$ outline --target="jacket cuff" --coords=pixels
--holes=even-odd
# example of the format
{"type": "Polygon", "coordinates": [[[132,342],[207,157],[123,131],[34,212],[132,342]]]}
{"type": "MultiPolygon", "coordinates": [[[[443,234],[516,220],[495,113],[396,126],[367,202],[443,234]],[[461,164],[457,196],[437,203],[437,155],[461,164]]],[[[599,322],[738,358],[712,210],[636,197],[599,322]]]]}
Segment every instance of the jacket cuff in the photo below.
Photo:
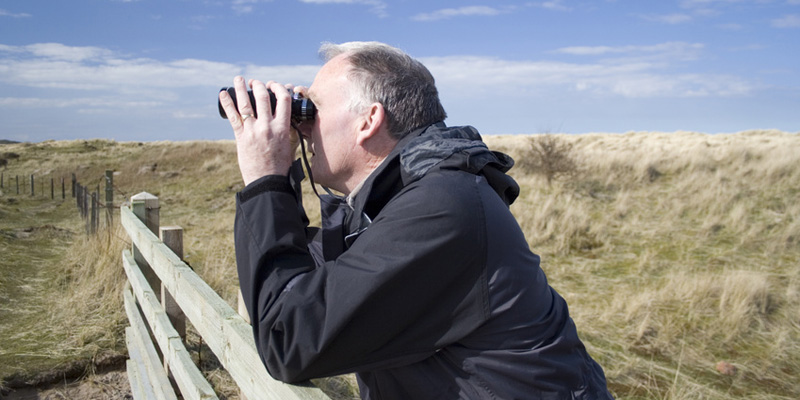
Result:
{"type": "Polygon", "coordinates": [[[240,203],[243,203],[255,197],[260,194],[267,192],[282,192],[295,195],[294,191],[289,181],[289,177],[285,175],[267,175],[253,182],[248,185],[238,193],[240,203]]]}

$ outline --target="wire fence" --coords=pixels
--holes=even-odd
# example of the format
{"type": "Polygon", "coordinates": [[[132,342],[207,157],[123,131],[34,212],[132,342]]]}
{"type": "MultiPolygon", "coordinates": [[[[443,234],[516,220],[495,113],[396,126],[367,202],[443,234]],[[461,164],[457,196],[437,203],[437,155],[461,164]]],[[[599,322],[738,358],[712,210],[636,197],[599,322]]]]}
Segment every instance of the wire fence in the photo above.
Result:
{"type": "MultiPolygon", "coordinates": [[[[126,194],[115,188],[113,182],[113,170],[106,170],[104,175],[97,179],[95,184],[84,184],[79,181],[75,173],[71,173],[71,179],[69,195],[74,201],[80,215],[85,221],[86,230],[87,234],[96,234],[102,226],[109,227],[113,225],[114,205],[114,193],[116,189],[125,198],[126,194]],[[104,188],[101,193],[101,183],[104,183],[104,188]]],[[[67,201],[67,181],[66,177],[46,176],[37,176],[36,174],[14,175],[7,174],[6,171],[0,171],[0,193],[20,195],[24,196],[28,195],[32,198],[49,196],[51,200],[67,201]]]]}

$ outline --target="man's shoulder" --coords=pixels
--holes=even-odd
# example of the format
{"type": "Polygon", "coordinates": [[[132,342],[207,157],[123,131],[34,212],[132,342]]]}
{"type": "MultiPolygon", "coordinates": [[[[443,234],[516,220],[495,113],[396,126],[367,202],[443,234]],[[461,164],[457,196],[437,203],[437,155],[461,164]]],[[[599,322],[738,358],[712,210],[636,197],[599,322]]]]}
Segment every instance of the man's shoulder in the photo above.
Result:
{"type": "Polygon", "coordinates": [[[425,210],[429,212],[447,211],[447,214],[455,214],[461,217],[470,216],[474,218],[480,207],[480,197],[478,193],[479,177],[463,171],[451,170],[436,170],[402,189],[393,200],[407,205],[412,203],[421,210],[425,210]]]}

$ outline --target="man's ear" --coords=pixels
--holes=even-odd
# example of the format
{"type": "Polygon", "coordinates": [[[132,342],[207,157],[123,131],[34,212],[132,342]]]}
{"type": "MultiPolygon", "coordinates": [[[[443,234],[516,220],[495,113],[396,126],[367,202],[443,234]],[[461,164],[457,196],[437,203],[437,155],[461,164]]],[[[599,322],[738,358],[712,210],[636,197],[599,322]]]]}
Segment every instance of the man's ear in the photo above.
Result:
{"type": "Polygon", "coordinates": [[[363,116],[356,140],[358,145],[363,145],[366,140],[373,137],[384,128],[386,123],[387,123],[385,111],[381,103],[372,103],[367,110],[367,111],[363,116]]]}

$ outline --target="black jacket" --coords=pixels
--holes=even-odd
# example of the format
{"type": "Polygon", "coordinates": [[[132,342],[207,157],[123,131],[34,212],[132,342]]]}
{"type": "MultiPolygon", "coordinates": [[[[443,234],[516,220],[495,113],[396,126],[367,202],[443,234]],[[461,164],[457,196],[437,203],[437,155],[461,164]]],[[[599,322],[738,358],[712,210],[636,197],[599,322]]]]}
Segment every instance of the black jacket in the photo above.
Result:
{"type": "Polygon", "coordinates": [[[280,381],[293,382],[356,371],[363,399],[610,399],[602,369],[585,351],[564,301],[549,285],[508,206],[518,196],[519,186],[505,173],[514,163],[508,156],[488,150],[473,127],[447,128],[441,123],[410,133],[369,177],[350,205],[340,198],[322,195],[323,229],[308,228],[299,194],[299,165],[294,166],[290,178],[269,176],[252,183],[237,195],[235,234],[236,254],[241,289],[251,317],[257,347],[268,372],[280,381]]]}

